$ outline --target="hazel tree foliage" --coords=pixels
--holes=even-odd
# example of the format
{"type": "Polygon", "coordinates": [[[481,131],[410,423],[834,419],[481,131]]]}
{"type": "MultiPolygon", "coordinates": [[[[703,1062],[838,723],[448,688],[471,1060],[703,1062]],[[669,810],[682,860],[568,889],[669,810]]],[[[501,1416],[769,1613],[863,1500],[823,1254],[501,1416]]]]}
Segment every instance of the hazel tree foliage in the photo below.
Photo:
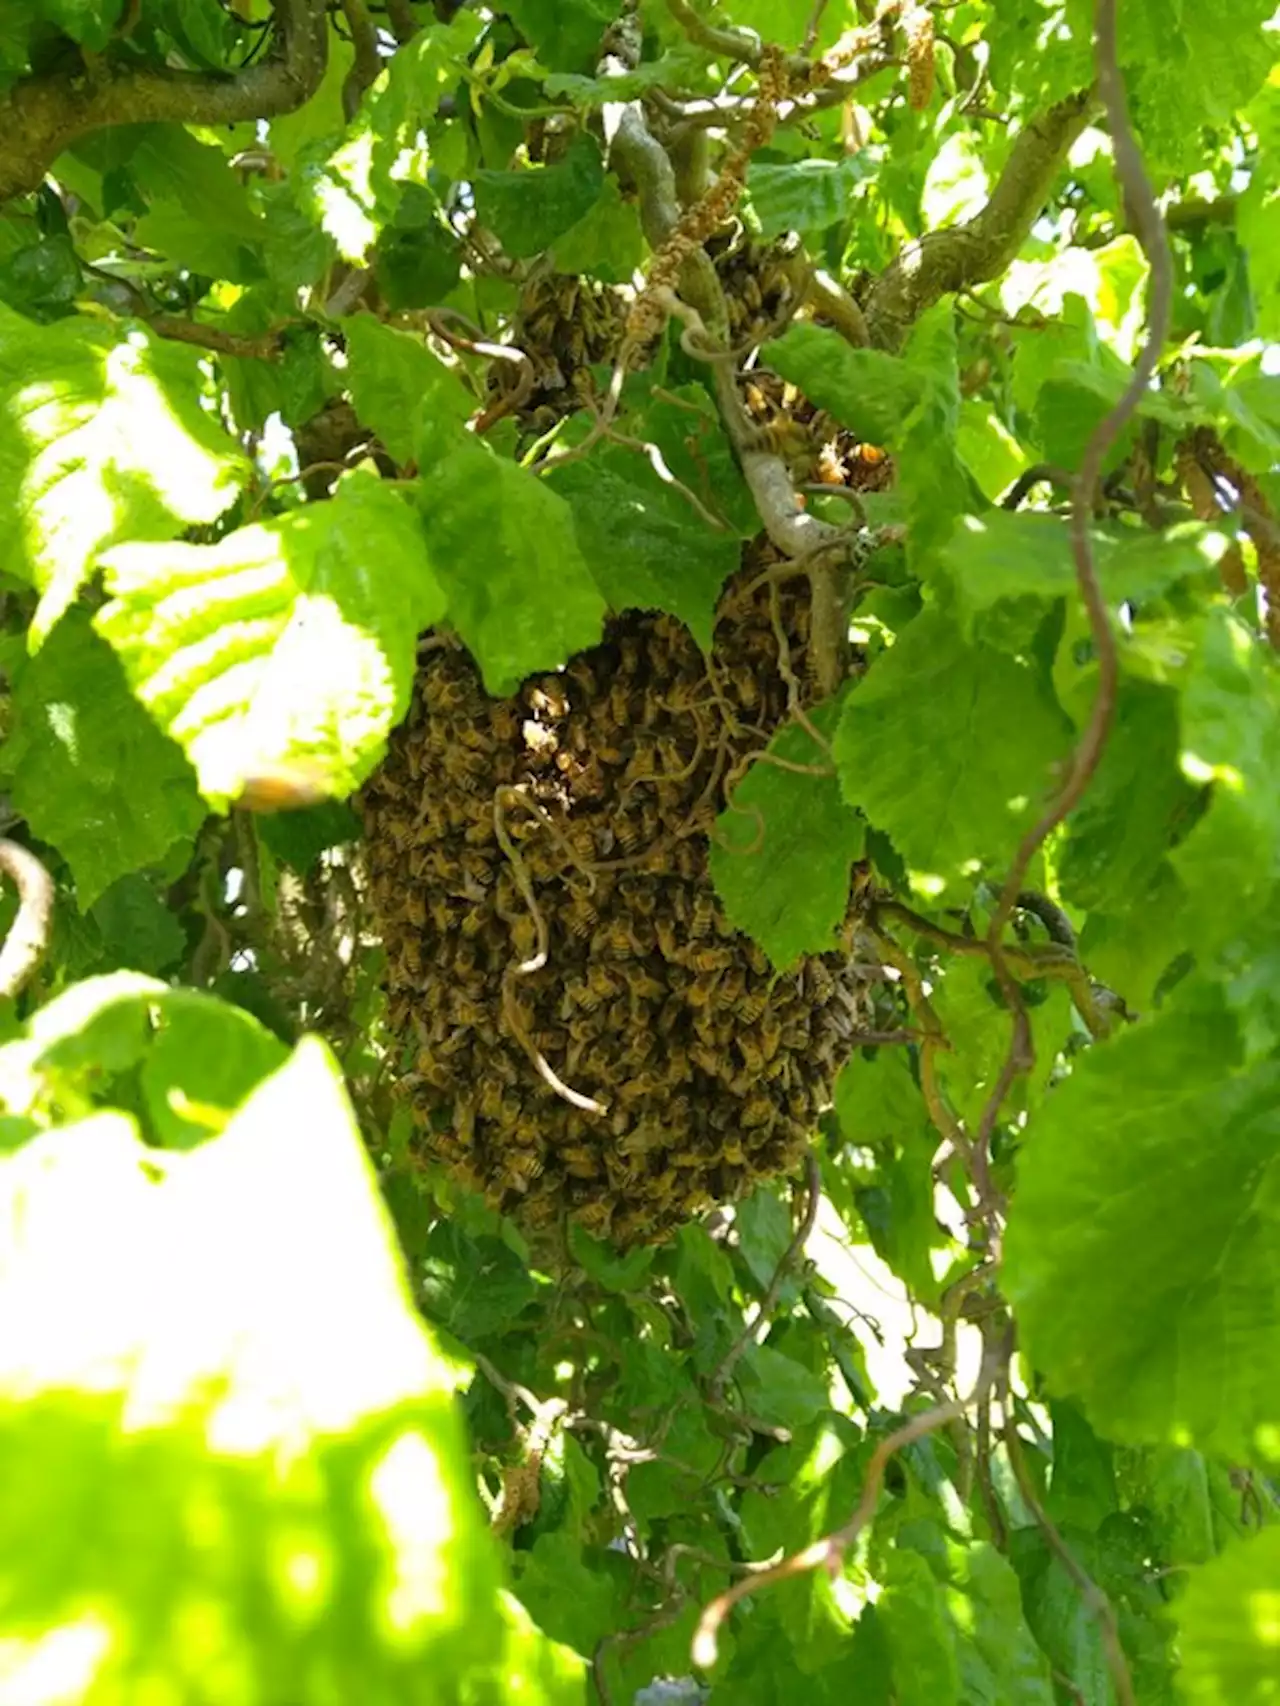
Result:
{"type": "Polygon", "coordinates": [[[1268,0],[9,0],[0,19],[0,1279],[0,1699],[103,1702],[782,1706],[1264,1706],[1280,1687],[1280,184],[1280,22],[1268,0]]]}

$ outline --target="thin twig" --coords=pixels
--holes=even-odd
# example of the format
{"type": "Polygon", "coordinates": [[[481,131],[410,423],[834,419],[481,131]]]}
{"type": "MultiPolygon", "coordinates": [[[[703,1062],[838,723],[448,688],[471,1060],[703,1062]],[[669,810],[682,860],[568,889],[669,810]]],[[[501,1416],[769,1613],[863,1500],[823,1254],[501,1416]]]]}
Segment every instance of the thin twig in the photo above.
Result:
{"type": "Polygon", "coordinates": [[[167,340],[182,342],[217,353],[244,359],[278,361],[283,351],[283,330],[254,335],[231,333],[210,325],[170,315],[152,315],[145,322],[151,331],[167,340]]]}
{"type": "Polygon", "coordinates": [[[1004,1439],[1014,1477],[1023,1500],[1051,1550],[1060,1561],[1080,1592],[1087,1609],[1099,1624],[1106,1658],[1119,1706],[1137,1706],[1127,1660],[1121,1643],[1114,1609],[1109,1599],[1075,1557],[1041,1503],[1027,1466],[1012,1406],[1006,1402],[1004,1439]]]}
{"type": "Polygon", "coordinates": [[[1116,169],[1151,270],[1147,336],[1124,394],[1091,435],[1072,489],[1071,538],[1081,596],[1086,606],[1098,662],[1098,687],[1090,717],[1058,795],[1020,844],[990,920],[987,938],[993,969],[1014,1018],[1010,1049],[985,1106],[974,1146],[976,1155],[985,1157],[1000,1109],[1015,1079],[1035,1064],[1029,1017],[1001,941],[1034,854],[1079,803],[1100,762],[1113,717],[1118,683],[1118,657],[1105,596],[1099,583],[1089,533],[1098,484],[1107,453],[1144,398],[1158,365],[1170,324],[1173,282],[1171,259],[1163,221],[1129,122],[1123,79],[1116,58],[1116,0],[1096,0],[1095,49],[1099,87],[1112,135],[1116,169]]]}
{"type": "Polygon", "coordinates": [[[36,970],[48,947],[52,931],[55,888],[52,878],[38,858],[19,843],[6,839],[0,841],[0,868],[14,883],[18,891],[19,909],[0,952],[0,999],[11,999],[18,994],[36,970]]]}
{"type": "Polygon", "coordinates": [[[580,1111],[601,1115],[607,1112],[607,1106],[567,1085],[555,1072],[526,1029],[515,995],[515,980],[541,970],[548,963],[549,939],[545,918],[538,904],[526,865],[506,826],[505,807],[508,803],[517,804],[545,819],[541,807],[517,786],[501,786],[494,792],[493,821],[496,839],[511,868],[519,891],[529,912],[535,930],[535,950],[532,956],[507,968],[503,975],[501,989],[503,1015],[511,1035],[526,1054],[544,1081],[562,1099],[580,1111]]]}
{"type": "Polygon", "coordinates": [[[754,1341],[762,1322],[768,1318],[775,1307],[788,1274],[813,1233],[821,1200],[822,1188],[820,1168],[815,1153],[810,1149],[805,1158],[807,1194],[805,1210],[790,1242],[780,1259],[756,1313],[724,1355],[711,1376],[708,1389],[712,1403],[719,1403],[737,1361],[754,1341]]]}
{"type": "Polygon", "coordinates": [[[899,1451],[963,1416],[973,1404],[978,1403],[996,1380],[1003,1359],[1007,1362],[1008,1340],[989,1345],[973,1389],[968,1397],[952,1399],[914,1416],[878,1443],[870,1458],[858,1504],[848,1521],[836,1530],[774,1566],[735,1582],[705,1607],[697,1625],[692,1646],[692,1663],[703,1671],[714,1666],[718,1653],[719,1630],[733,1607],[752,1594],[780,1582],[824,1567],[833,1576],[839,1571],[845,1553],[874,1516],[888,1463],[899,1451]]]}

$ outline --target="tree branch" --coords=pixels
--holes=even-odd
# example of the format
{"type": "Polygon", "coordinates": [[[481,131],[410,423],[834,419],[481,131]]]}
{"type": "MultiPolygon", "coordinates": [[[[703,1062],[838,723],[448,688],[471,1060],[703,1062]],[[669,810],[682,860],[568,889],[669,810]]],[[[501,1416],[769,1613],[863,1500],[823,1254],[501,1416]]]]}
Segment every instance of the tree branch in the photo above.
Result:
{"type": "Polygon", "coordinates": [[[914,320],[943,296],[990,280],[1003,272],[1016,255],[1046,199],[1063,160],[1090,118],[1095,100],[1092,90],[1070,96],[1030,122],[1018,135],[1004,169],[986,204],[972,219],[962,225],[930,233],[904,246],[873,286],[864,307],[872,344],[891,351],[900,346],[914,320]]]}
{"type": "Polygon", "coordinates": [[[0,839],[0,868],[16,885],[19,897],[19,910],[0,952],[0,998],[10,998],[18,994],[34,972],[47,949],[52,931],[55,890],[52,879],[39,859],[19,843],[0,839]]]}
{"type": "Polygon", "coordinates": [[[97,129],[126,124],[157,122],[219,125],[269,117],[298,108],[314,93],[324,75],[328,45],[327,18],[322,0],[274,0],[275,44],[269,58],[234,75],[221,76],[106,62],[20,79],[0,100],[0,201],[36,190],[56,157],[80,137],[97,129]]]}

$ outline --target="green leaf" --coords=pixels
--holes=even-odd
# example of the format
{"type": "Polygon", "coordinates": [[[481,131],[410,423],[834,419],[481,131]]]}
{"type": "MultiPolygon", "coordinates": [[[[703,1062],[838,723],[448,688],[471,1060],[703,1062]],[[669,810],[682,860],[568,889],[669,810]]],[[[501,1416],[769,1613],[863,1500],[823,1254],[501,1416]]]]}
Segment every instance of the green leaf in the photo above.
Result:
{"type": "Polygon", "coordinates": [[[927,610],[904,629],[891,649],[878,658],[848,699],[833,744],[844,797],[889,837],[913,871],[950,884],[975,862],[1003,864],[1042,807],[1052,784],[1052,768],[1069,744],[1065,720],[1031,668],[998,651],[965,644],[953,622],[936,610],[927,610]]]}
{"type": "MultiPolygon", "coordinates": [[[[864,821],[843,802],[828,754],[800,722],[786,724],[734,790],[729,807],[718,817],[711,852],[712,877],[730,922],[759,942],[778,971],[788,970],[804,955],[833,950],[849,904],[851,866],[864,850],[864,821]]],[[[842,701],[834,700],[815,708],[806,719],[825,741],[836,727],[842,701]]]]}
{"type": "Polygon", "coordinates": [[[116,548],[103,559],[111,600],[94,620],[119,653],[140,698],[162,726],[182,744],[196,769],[205,798],[218,806],[237,796],[252,778],[301,764],[322,777],[329,793],[345,795],[368,773],[390,728],[407,710],[418,632],[440,618],[445,602],[428,562],[419,521],[410,506],[366,470],[344,476],[331,500],[232,532],[217,545],[130,545],[116,548]]]}
{"type": "Polygon", "coordinates": [[[1055,1695],[1049,1664],[1025,1622],[1018,1579],[1011,1564],[990,1544],[977,1543],[953,1554],[953,1582],[946,1595],[957,1632],[961,1706],[977,1706],[1016,1701],[1021,1706],[1054,1706],[1055,1695]]]}
{"type": "Polygon", "coordinates": [[[185,933],[153,883],[139,872],[131,872],[112,884],[93,905],[89,915],[101,934],[105,966],[99,963],[99,969],[129,966],[145,973],[158,974],[173,966],[187,950],[185,933]]]}
{"type": "Polygon", "coordinates": [[[283,1044],[245,1010],[194,991],[170,991],[158,1006],[159,1019],[142,1068],[141,1084],[154,1141],[166,1149],[188,1149],[207,1139],[261,1080],[282,1064],[286,1052],[283,1044]]]}
{"type": "Polygon", "coordinates": [[[586,217],[601,196],[605,180],[604,167],[596,143],[582,135],[558,164],[519,171],[477,171],[473,180],[478,220],[492,231],[508,254],[518,259],[541,253],[586,217]]]}
{"type": "Polygon", "coordinates": [[[1280,680],[1272,657],[1261,650],[1250,630],[1222,609],[1215,609],[1194,625],[1189,635],[1195,649],[1181,679],[1182,769],[1192,783],[1213,785],[1208,810],[1170,859],[1191,898],[1197,942],[1204,952],[1239,931],[1241,919],[1266,903],[1280,869],[1280,800],[1274,781],[1280,756],[1280,680]]]}
{"type": "MultiPolygon", "coordinates": [[[[1,1632],[24,1646],[76,1630],[74,1696],[90,1706],[139,1694],[177,1697],[190,1691],[193,1629],[200,1629],[200,1675],[223,1696],[256,1706],[287,1696],[305,1706],[356,1696],[373,1704],[491,1702],[509,1698],[510,1672],[541,1669],[536,1639],[506,1611],[453,1402],[454,1374],[416,1320],[350,1108],[324,1046],[308,1039],[284,1068],[256,1091],[222,1137],[159,1168],[122,1114],[108,1113],[35,1139],[0,1167],[0,1214],[7,1225],[0,1363],[0,1434],[12,1481],[0,1518],[1,1632]],[[72,1244],[94,1281],[70,1306],[59,1254],[72,1244]]],[[[530,1694],[535,1702],[574,1698],[560,1667],[530,1694]]],[[[54,1696],[31,1679],[30,1698],[54,1696]]]]}
{"type": "Polygon", "coordinates": [[[798,1428],[810,1423],[828,1409],[829,1397],[826,1379],[799,1362],[768,1345],[751,1344],[739,1360],[736,1373],[742,1394],[742,1405],[748,1415],[771,1426],[798,1428]]]}
{"type": "Polygon", "coordinates": [[[843,426],[862,439],[878,446],[899,444],[907,419],[922,401],[928,385],[924,375],[910,367],[904,359],[871,349],[854,350],[840,335],[827,329],[803,323],[792,326],[782,338],[764,345],[761,358],[783,378],[796,385],[818,408],[828,411],[843,426]]]}
{"type": "Polygon", "coordinates": [[[884,1630],[890,1650],[896,1700],[903,1706],[960,1706],[960,1672],[944,1592],[925,1559],[917,1553],[900,1547],[891,1552],[882,1574],[883,1589],[877,1604],[877,1618],[884,1630]]]}
{"type": "MultiPolygon", "coordinates": [[[[962,515],[939,552],[939,563],[948,576],[968,637],[973,635],[974,618],[1004,600],[1032,597],[1044,603],[1076,592],[1077,576],[1067,523],[1062,517],[1040,513],[991,510],[980,516],[962,515]]],[[[1091,528],[1094,568],[1111,607],[1153,599],[1184,582],[1199,579],[1209,584],[1231,540],[1224,532],[1197,522],[1183,522],[1160,533],[1116,527],[1091,528]]]]}
{"type": "Polygon", "coordinates": [[[579,543],[570,506],[536,476],[499,457],[467,434],[441,445],[428,430],[419,457],[418,497],[430,543],[432,564],[448,596],[450,616],[480,666],[487,690],[496,696],[508,695],[532,671],[557,667],[576,651],[599,640],[605,607],[579,543]]]}
{"type": "Polygon", "coordinates": [[[124,0],[42,0],[42,11],[46,19],[91,52],[100,53],[107,45],[120,19],[124,0]]]}
{"type": "Polygon", "coordinates": [[[1078,1396],[1098,1431],[1120,1440],[1191,1443],[1244,1460],[1260,1449],[1280,1453],[1280,1356],[1271,1326],[1280,1302],[1274,1255],[1280,1211],[1280,1067],[1272,1060],[1245,1067],[1237,1021],[1217,991],[1208,988],[1086,1054],[1043,1105],[1022,1156],[1006,1245],[1006,1286],[1018,1310],[1023,1345],[1057,1394],[1078,1396]],[[1110,1310],[1106,1334],[1096,1332],[1100,1313],[1115,1296],[1125,1297],[1124,1311],[1110,1310]]]}
{"type": "Polygon", "coordinates": [[[609,607],[616,612],[629,608],[665,610],[682,620],[705,650],[711,647],[715,607],[723,584],[739,565],[740,541],[735,531],[716,530],[695,511],[688,498],[663,479],[644,457],[617,446],[606,446],[589,458],[558,469],[552,461],[544,483],[568,503],[581,553],[609,607]]]}
{"type": "Polygon", "coordinates": [[[475,401],[460,380],[427,347],[420,338],[384,325],[371,315],[362,314],[343,323],[348,359],[347,383],[360,422],[374,429],[397,463],[410,462],[417,446],[421,410],[461,424],[475,411],[475,401]]]}
{"type": "Polygon", "coordinates": [[[82,1115],[97,1107],[127,1105],[141,1121],[146,1139],[164,1148],[189,1148],[223,1128],[240,1103],[284,1059],[284,1046],[247,1012],[199,991],[173,988],[133,971],[92,977],[72,987],[33,1015],[21,1038],[0,1050],[0,1073],[6,1106],[28,1112],[73,1110],[82,1115]],[[140,1095],[134,1095],[130,1076],[137,1067],[140,1095]]]}
{"type": "Polygon", "coordinates": [[[537,1286],[523,1261],[498,1238],[469,1236],[461,1227],[442,1218],[433,1225],[418,1256],[422,1302],[428,1316],[469,1345],[512,1329],[537,1294],[537,1286]]]}
{"type": "Polygon", "coordinates": [[[747,188],[751,206],[759,223],[761,237],[768,242],[787,231],[822,232],[854,212],[853,192],[868,176],[871,168],[860,153],[838,161],[810,158],[784,164],[753,162],[748,169],[747,188]]]}
{"type": "Polygon", "coordinates": [[[1280,1645],[1275,1609],[1280,1600],[1280,1529],[1270,1528],[1231,1547],[1216,1560],[1190,1573],[1187,1588],[1177,1605],[1182,1665],[1180,1681],[1184,1697],[1196,1706],[1269,1706],[1277,1697],[1277,1649],[1280,1645]]]}
{"type": "Polygon", "coordinates": [[[1178,697],[1174,689],[1128,680],[1121,686],[1112,727],[1096,774],[1079,808],[1072,814],[1057,866],[1062,897],[1083,909],[1120,912],[1141,901],[1170,845],[1190,825],[1201,792],[1186,779],[1179,767],[1178,697]]]}
{"type": "Polygon", "coordinates": [[[857,1054],[844,1066],[836,1083],[835,1105],[845,1143],[877,1152],[877,1166],[870,1183],[854,1183],[852,1200],[878,1254],[922,1302],[930,1302],[938,1292],[930,1252],[944,1240],[935,1216],[932,1159],[938,1145],[919,1090],[903,1053],[885,1048],[868,1060],[857,1054]]]}
{"type": "Polygon", "coordinates": [[[169,539],[190,523],[213,523],[230,504],[246,469],[235,445],[202,402],[198,354],[135,328],[122,340],[111,327],[77,317],[42,328],[0,306],[0,484],[9,496],[0,511],[0,555],[9,573],[31,583],[43,596],[31,629],[34,641],[43,641],[75,595],[101,549],[121,539],[169,539]]]}
{"type": "Polygon", "coordinates": [[[1118,1508],[1119,1502],[1113,1450],[1107,1442],[1098,1438],[1075,1404],[1061,1402],[1051,1405],[1052,1443],[1052,1469],[1048,1493],[1044,1502],[1047,1513],[1057,1524],[1095,1530],[1118,1508]]]}
{"type": "Polygon", "coordinates": [[[75,610],[63,617],[40,652],[19,670],[13,694],[14,726],[4,753],[15,803],[36,835],[58,849],[73,870],[80,910],[87,911],[125,873],[160,862],[175,844],[193,838],[205,815],[194,775],[180,748],[159,731],[132,695],[119,661],[92,629],[86,612],[75,610]]]}
{"type": "Polygon", "coordinates": [[[554,71],[579,73],[593,68],[600,55],[602,37],[617,15],[609,0],[510,0],[503,8],[535,51],[541,64],[554,71]]]}
{"type": "Polygon", "coordinates": [[[608,283],[621,284],[630,280],[643,259],[645,247],[639,216],[633,202],[623,200],[616,177],[611,174],[605,178],[599,197],[591,208],[554,242],[551,257],[557,271],[569,274],[590,276],[608,283]]]}

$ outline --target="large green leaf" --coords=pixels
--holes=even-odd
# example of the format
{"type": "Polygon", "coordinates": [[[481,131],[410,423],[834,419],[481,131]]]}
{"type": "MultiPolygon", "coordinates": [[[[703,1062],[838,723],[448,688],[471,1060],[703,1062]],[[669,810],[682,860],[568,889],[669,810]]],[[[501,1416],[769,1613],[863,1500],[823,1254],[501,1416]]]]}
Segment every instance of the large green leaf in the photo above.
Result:
{"type": "Polygon", "coordinates": [[[724,583],[738,566],[741,544],[736,532],[716,529],[694,509],[688,498],[660,475],[644,457],[613,445],[599,453],[548,472],[545,482],[568,502],[581,551],[608,606],[615,611],[631,608],[665,610],[683,620],[701,645],[710,649],[717,600],[724,583]]]}
{"type": "Polygon", "coordinates": [[[0,1094],[7,1108],[44,1120],[85,1116],[97,1108],[126,1103],[138,1114],[146,1140],[167,1148],[188,1148],[222,1128],[245,1097],[284,1060],[284,1045],[247,1012],[197,990],[179,989],[128,971],[86,979],[37,1011],[19,1039],[0,1049],[0,1094]],[[128,1087],[136,1081],[142,1095],[136,1100],[128,1087]]]}
{"type": "MultiPolygon", "coordinates": [[[[1031,597],[1041,602],[1073,594],[1078,581],[1066,519],[1053,515],[992,510],[980,516],[962,515],[940,552],[940,561],[951,582],[958,608],[964,613],[967,632],[972,633],[974,617],[1002,601],[1031,597]]],[[[1185,522],[1157,534],[1146,530],[1095,527],[1091,532],[1094,566],[1109,605],[1140,604],[1187,580],[1210,579],[1230,542],[1226,533],[1197,522],[1185,522]]]]}
{"type": "Polygon", "coordinates": [[[137,328],[122,336],[115,328],[78,317],[40,328],[0,305],[0,485],[7,496],[0,508],[0,556],[8,573],[32,583],[42,596],[31,634],[42,641],[73,598],[102,548],[122,539],[168,540],[190,523],[211,523],[230,505],[245,469],[235,445],[202,402],[198,354],[137,328]]]}
{"type": "Polygon", "coordinates": [[[1123,1440],[1193,1443],[1241,1459],[1280,1449],[1280,1350],[1272,1327],[1280,1306],[1280,1066],[1271,1060],[1245,1065],[1238,1021],[1212,986],[1089,1053],[1044,1103],[1022,1155],[1006,1245],[1005,1285],[1019,1312],[1024,1349],[1057,1394],[1079,1396],[1099,1432],[1123,1440]],[[1126,1301],[1120,1312],[1106,1302],[1119,1295],[1126,1301]],[[1107,1332],[1096,1331],[1106,1310],[1107,1332]]]}
{"type": "Polygon", "coordinates": [[[473,412],[475,402],[457,376],[444,366],[421,339],[386,326],[367,313],[345,322],[344,331],[348,361],[348,384],[353,402],[362,423],[374,429],[392,455],[402,464],[411,460],[417,447],[420,413],[427,409],[434,415],[462,422],[473,412]]]}
{"type": "Polygon", "coordinates": [[[1054,762],[1064,754],[1070,738],[1065,719],[1031,669],[1003,653],[964,642],[953,619],[929,609],[908,625],[890,650],[878,659],[847,701],[833,745],[845,798],[889,836],[914,873],[951,883],[976,862],[1005,861],[1050,794],[1054,762]]]}
{"type": "Polygon", "coordinates": [[[832,950],[848,907],[852,862],[861,855],[865,829],[864,821],[845,803],[827,751],[815,741],[812,730],[824,741],[834,732],[841,706],[832,700],[809,713],[810,729],[795,721],[784,726],[734,790],[728,808],[717,818],[711,852],[712,877],[730,922],[757,941],[779,971],[790,969],[801,956],[832,950]]]}
{"type": "Polygon", "coordinates": [[[1274,784],[1280,757],[1280,677],[1272,655],[1262,650],[1249,628],[1220,609],[1212,611],[1189,631],[1195,649],[1181,679],[1182,769],[1194,784],[1213,783],[1208,811],[1170,858],[1189,894],[1198,942],[1207,949],[1238,931],[1252,910],[1264,906],[1280,870],[1280,797],[1274,784]]]}
{"type": "Polygon", "coordinates": [[[850,216],[854,208],[853,191],[868,176],[869,168],[863,156],[855,154],[837,162],[824,159],[806,159],[784,164],[754,162],[748,170],[747,185],[750,202],[765,240],[770,240],[787,231],[820,232],[850,216]]]}
{"type": "Polygon", "coordinates": [[[138,695],[157,720],[185,749],[198,773],[202,793],[214,805],[236,797],[252,779],[300,765],[334,794],[347,794],[369,771],[390,728],[407,709],[418,632],[442,615],[445,601],[429,566],[421,526],[411,506],[366,470],[344,477],[331,500],[233,532],[217,545],[132,545],[118,547],[103,558],[111,600],[94,620],[120,654],[138,695]]]}
{"type": "Polygon", "coordinates": [[[605,607],[579,543],[570,505],[536,476],[495,454],[471,436],[441,434],[428,422],[419,456],[418,497],[430,544],[432,564],[448,595],[450,617],[480,665],[486,687],[495,695],[509,694],[530,671],[556,667],[575,651],[598,641],[605,607]]]}
{"type": "Polygon", "coordinates": [[[1280,1626],[1277,1622],[1277,1607],[1280,1603],[1280,1529],[1270,1528],[1248,1541],[1234,1545],[1218,1559],[1190,1573],[1186,1592],[1178,1602],[1177,1613],[1181,1636],[1181,1683],[1185,1698],[1196,1706],[1270,1706],[1280,1695],[1280,1626]]]}
{"type": "Polygon", "coordinates": [[[415,1315],[357,1130],[328,1052],[311,1039],[249,1099],[222,1137],[160,1165],[123,1114],[107,1112],[37,1138],[0,1166],[0,1211],[6,1246],[0,1333],[0,1427],[10,1484],[0,1518],[1,1621],[11,1684],[34,1702],[175,1698],[215,1689],[218,1700],[252,1706],[280,1700],[450,1703],[581,1700],[580,1666],[549,1654],[506,1608],[451,1395],[455,1378],[415,1315]],[[63,1255],[73,1247],[93,1285],[67,1288],[63,1255]]]}
{"type": "Polygon", "coordinates": [[[521,171],[480,171],[473,176],[477,216],[496,235],[508,253],[518,258],[536,255],[570,231],[592,210],[601,194],[605,182],[603,162],[596,144],[584,135],[556,165],[521,171]]]}
{"type": "Polygon", "coordinates": [[[1127,682],[1122,685],[1110,734],[1096,775],[1078,810],[1070,818],[1067,838],[1059,856],[1058,871],[1063,897],[1084,909],[1121,912],[1141,900],[1167,850],[1189,826],[1201,793],[1179,769],[1178,695],[1170,688],[1143,682],[1127,682]]]}
{"type": "Polygon", "coordinates": [[[617,14],[608,0],[520,0],[509,0],[505,10],[538,54],[539,61],[553,71],[578,73],[593,68],[599,58],[604,34],[617,14]]]}
{"type": "Polygon", "coordinates": [[[124,874],[161,861],[174,844],[194,837],[205,815],[193,772],[180,748],[158,729],[132,695],[118,658],[93,630],[86,612],[75,610],[64,616],[40,652],[19,670],[13,693],[14,726],[3,757],[15,803],[36,835],[59,850],[75,875],[79,905],[84,912],[124,874]]]}
{"type": "Polygon", "coordinates": [[[919,404],[927,387],[926,379],[902,358],[871,349],[854,349],[834,331],[803,323],[791,327],[783,338],[765,345],[763,355],[769,366],[798,387],[817,406],[828,411],[843,426],[876,445],[897,445],[907,420],[919,404]]]}

